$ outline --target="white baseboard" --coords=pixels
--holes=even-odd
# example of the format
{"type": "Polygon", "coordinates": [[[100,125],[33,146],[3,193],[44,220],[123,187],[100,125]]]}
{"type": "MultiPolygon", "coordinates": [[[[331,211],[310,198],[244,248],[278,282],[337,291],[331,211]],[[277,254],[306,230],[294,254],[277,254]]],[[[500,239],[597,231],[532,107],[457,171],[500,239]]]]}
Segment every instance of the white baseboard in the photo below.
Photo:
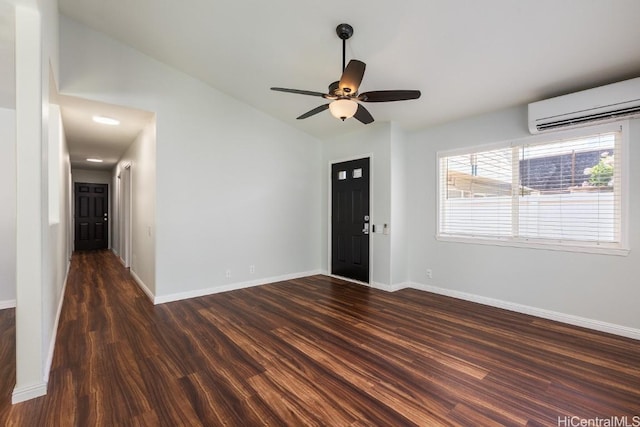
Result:
{"type": "Polygon", "coordinates": [[[268,277],[250,281],[228,284],[220,286],[190,291],[158,296],[152,299],[154,304],[160,304],[208,295],[242,289],[277,282],[297,279],[303,277],[321,274],[322,270],[314,270],[312,271],[294,273],[280,276],[268,277]]]}
{"type": "Polygon", "coordinates": [[[599,331],[630,338],[640,341],[640,330],[634,328],[582,317],[525,305],[477,295],[459,291],[447,289],[429,285],[416,283],[409,283],[408,287],[468,301],[474,302],[507,310],[551,320],[599,331]]]}
{"type": "Polygon", "coordinates": [[[391,285],[373,281],[369,283],[364,282],[329,273],[324,269],[320,274],[357,284],[389,292],[394,292],[403,289],[411,287],[412,285],[411,283],[407,282],[392,284],[391,285]]]}
{"type": "Polygon", "coordinates": [[[12,404],[14,404],[22,402],[42,396],[46,395],[47,391],[47,382],[40,383],[30,385],[18,388],[19,387],[14,388],[12,395],[12,404]]]}
{"type": "Polygon", "coordinates": [[[6,300],[0,301],[0,310],[4,309],[15,308],[16,306],[16,300],[14,299],[12,300],[6,300]]]}
{"type": "Polygon", "coordinates": [[[364,282],[335,274],[331,274],[326,270],[321,270],[319,274],[320,274],[349,282],[375,289],[380,289],[381,291],[394,292],[398,290],[406,288],[410,286],[408,283],[405,283],[397,285],[387,285],[383,283],[377,282],[372,280],[371,283],[364,282]]]}
{"type": "Polygon", "coordinates": [[[133,269],[130,269],[130,273],[138,285],[151,301],[151,302],[155,304],[155,297],[153,293],[151,291],[141,279],[135,272],[133,269]]]}
{"type": "Polygon", "coordinates": [[[399,290],[411,287],[411,283],[405,282],[393,284],[388,285],[375,282],[371,282],[371,287],[389,292],[395,292],[399,290]]]}
{"type": "Polygon", "coordinates": [[[64,297],[66,289],[69,270],[70,268],[70,263],[68,261],[65,276],[63,282],[63,287],[59,298],[59,302],[56,315],[53,326],[47,359],[45,363],[43,381],[48,382],[55,349],[55,345],[57,336],[58,326],[61,314],[62,307],[64,302],[64,297]]]}

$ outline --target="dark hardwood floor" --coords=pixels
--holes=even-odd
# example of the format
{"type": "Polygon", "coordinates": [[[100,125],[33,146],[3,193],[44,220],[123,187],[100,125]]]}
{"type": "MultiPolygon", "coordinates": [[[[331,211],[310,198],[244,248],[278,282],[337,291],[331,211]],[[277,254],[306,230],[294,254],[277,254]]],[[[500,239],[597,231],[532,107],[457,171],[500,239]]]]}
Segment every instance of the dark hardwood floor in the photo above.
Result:
{"type": "Polygon", "coordinates": [[[387,293],[319,275],[153,307],[110,251],[74,253],[63,307],[47,396],[10,406],[10,396],[15,378],[14,310],[0,310],[0,426],[176,426],[180,425],[231,426],[391,426],[488,425],[569,426],[569,417],[587,420],[626,416],[630,424],[640,416],[640,342],[414,290],[387,293]]]}

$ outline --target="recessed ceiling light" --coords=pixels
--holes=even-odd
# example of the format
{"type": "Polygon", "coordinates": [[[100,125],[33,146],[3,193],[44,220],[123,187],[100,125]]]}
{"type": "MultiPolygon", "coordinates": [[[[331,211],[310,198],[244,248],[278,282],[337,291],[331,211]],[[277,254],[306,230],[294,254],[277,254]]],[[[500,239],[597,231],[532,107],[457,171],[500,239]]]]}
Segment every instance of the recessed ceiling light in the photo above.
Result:
{"type": "Polygon", "coordinates": [[[103,161],[102,159],[92,158],[87,158],[86,161],[91,162],[98,163],[102,163],[103,161]]]}
{"type": "Polygon", "coordinates": [[[119,125],[120,121],[116,119],[104,116],[93,116],[93,121],[101,124],[110,125],[119,125]]]}

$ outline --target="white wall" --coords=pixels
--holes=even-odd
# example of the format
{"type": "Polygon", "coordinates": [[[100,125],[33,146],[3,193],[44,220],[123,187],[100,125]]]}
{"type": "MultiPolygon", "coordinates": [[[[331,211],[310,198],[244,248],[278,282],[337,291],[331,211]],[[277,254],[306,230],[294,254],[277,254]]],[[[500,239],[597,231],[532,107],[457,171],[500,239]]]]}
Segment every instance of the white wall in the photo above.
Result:
{"type": "Polygon", "coordinates": [[[376,232],[370,234],[370,281],[371,285],[389,290],[407,285],[407,271],[406,182],[405,172],[406,150],[406,134],[394,123],[376,123],[362,128],[362,130],[346,134],[326,140],[323,144],[323,164],[324,174],[322,190],[323,212],[322,223],[322,262],[323,270],[329,271],[329,217],[330,165],[337,162],[370,156],[371,182],[370,216],[376,232]],[[385,223],[388,225],[389,235],[383,232],[385,223]]]}
{"type": "Polygon", "coordinates": [[[321,154],[319,141],[192,78],[65,17],[61,17],[61,93],[156,112],[156,215],[154,228],[156,249],[155,286],[156,296],[175,298],[228,288],[233,285],[320,270],[320,202],[318,195],[321,177],[321,154]],[[249,265],[255,265],[255,274],[249,274],[249,265]],[[224,277],[227,270],[231,270],[231,278],[224,277]]]}
{"type": "Polygon", "coordinates": [[[640,193],[636,190],[640,184],[640,168],[633,166],[640,164],[640,120],[632,121],[630,128],[630,237],[631,253],[627,256],[615,256],[469,244],[436,241],[436,151],[504,141],[528,136],[526,105],[447,124],[410,134],[407,154],[409,251],[409,277],[413,282],[550,311],[640,330],[637,303],[640,299],[640,256],[636,250],[640,245],[640,193]],[[433,268],[433,280],[426,277],[426,268],[433,268]]]}
{"type": "Polygon", "coordinates": [[[2,206],[0,212],[0,309],[15,306],[16,290],[16,167],[15,160],[16,138],[15,134],[16,120],[15,110],[0,108],[0,202],[2,206]]]}
{"type": "Polygon", "coordinates": [[[38,10],[25,6],[16,6],[16,13],[16,216],[16,383],[12,400],[18,401],[46,393],[46,384],[42,378],[44,367],[42,352],[43,323],[42,308],[43,222],[42,156],[43,136],[43,112],[44,108],[42,53],[42,31],[41,16],[38,10]]]}
{"type": "Polygon", "coordinates": [[[71,254],[71,249],[68,237],[71,230],[70,206],[71,188],[71,175],[69,155],[60,112],[60,108],[56,105],[51,105],[49,111],[49,126],[48,175],[49,221],[46,229],[47,233],[45,241],[48,245],[48,251],[43,266],[43,334],[43,357],[46,362],[44,376],[44,380],[48,382],[48,373],[52,360],[58,321],[63,300],[63,295],[71,254]]]}
{"type": "MultiPolygon", "coordinates": [[[[117,177],[127,165],[130,165],[132,202],[131,207],[131,248],[132,252],[130,269],[137,279],[151,294],[156,295],[155,276],[155,229],[156,207],[156,126],[154,121],[146,125],[120,160],[114,171],[114,183],[118,183],[117,177]]],[[[118,246],[113,248],[119,255],[124,252],[124,243],[118,239],[118,246]]],[[[113,204],[115,210],[116,203],[113,204]]]]}
{"type": "Polygon", "coordinates": [[[371,254],[370,275],[370,281],[373,285],[388,286],[391,282],[391,266],[390,262],[391,250],[391,242],[390,235],[383,234],[383,224],[391,225],[391,125],[387,123],[376,123],[365,127],[359,131],[332,138],[324,141],[323,160],[322,205],[322,265],[324,270],[329,271],[328,248],[329,217],[330,165],[337,162],[371,156],[370,166],[371,180],[370,209],[371,224],[376,226],[376,233],[370,233],[370,250],[371,254]]]}
{"type": "Polygon", "coordinates": [[[50,281],[48,276],[50,269],[56,262],[57,253],[49,245],[55,245],[49,226],[48,168],[47,164],[49,141],[49,93],[50,71],[55,77],[58,63],[57,52],[58,35],[57,0],[43,2],[21,2],[16,5],[16,198],[16,384],[11,401],[17,402],[38,396],[46,393],[47,358],[53,337],[50,331],[56,330],[52,320],[50,307],[59,305],[54,292],[49,292],[50,281]]]}
{"type": "Polygon", "coordinates": [[[112,175],[111,171],[81,169],[74,167],[72,170],[73,183],[79,182],[82,183],[111,184],[112,175]]]}
{"type": "Polygon", "coordinates": [[[408,240],[410,231],[407,226],[407,193],[406,164],[407,160],[406,153],[406,135],[397,125],[392,123],[391,128],[391,156],[390,160],[391,164],[390,176],[391,182],[391,232],[390,236],[391,266],[391,285],[401,286],[407,283],[408,277],[407,271],[408,267],[408,240]]]}

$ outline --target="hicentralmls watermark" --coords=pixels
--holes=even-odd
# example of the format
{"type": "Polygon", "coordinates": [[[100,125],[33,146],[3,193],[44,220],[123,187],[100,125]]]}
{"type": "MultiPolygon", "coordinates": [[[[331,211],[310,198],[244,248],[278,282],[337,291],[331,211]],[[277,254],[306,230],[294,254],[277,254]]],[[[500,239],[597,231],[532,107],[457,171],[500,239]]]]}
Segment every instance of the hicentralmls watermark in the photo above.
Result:
{"type": "Polygon", "coordinates": [[[614,416],[606,417],[584,418],[576,416],[559,416],[557,426],[560,427],[640,427],[640,415],[635,416],[614,416]]]}

